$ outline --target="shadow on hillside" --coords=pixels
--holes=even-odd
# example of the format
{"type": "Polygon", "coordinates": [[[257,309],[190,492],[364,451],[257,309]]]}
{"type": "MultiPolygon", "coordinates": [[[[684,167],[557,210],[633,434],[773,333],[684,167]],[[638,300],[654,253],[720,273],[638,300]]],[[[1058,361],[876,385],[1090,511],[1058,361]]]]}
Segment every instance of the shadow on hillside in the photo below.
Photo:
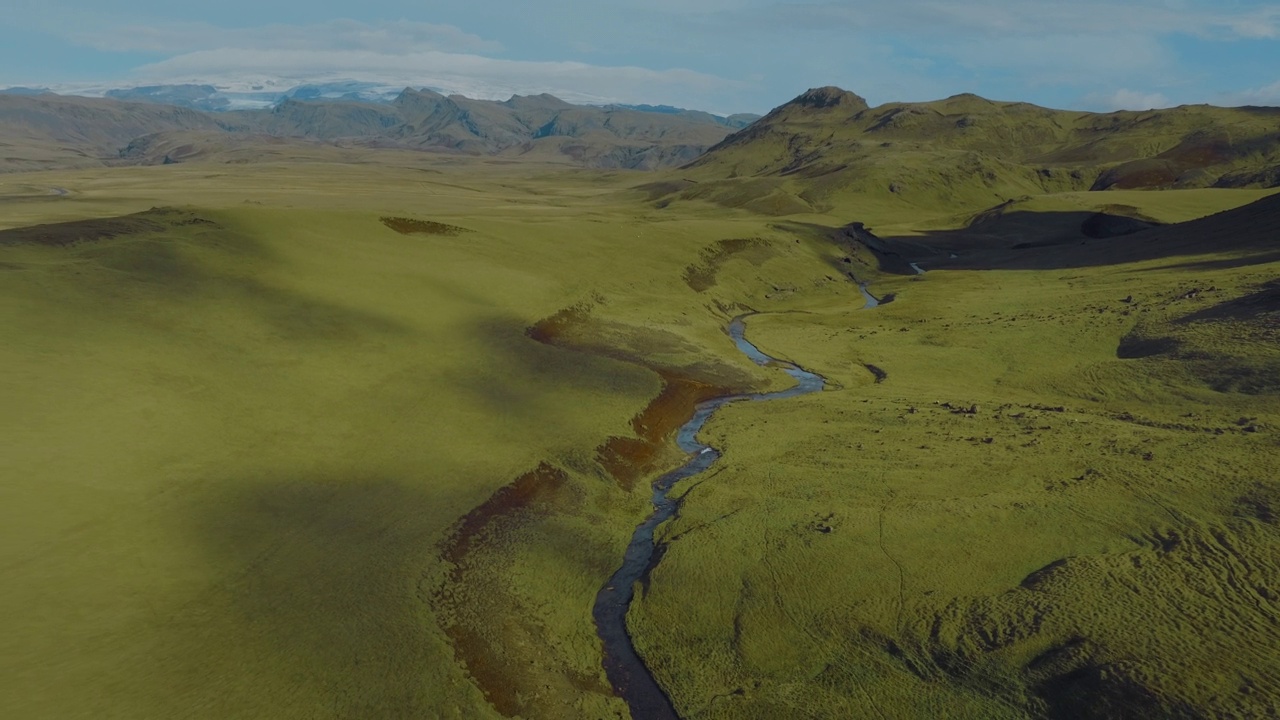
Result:
{"type": "MultiPolygon", "coordinates": [[[[269,281],[260,268],[281,266],[284,261],[260,240],[227,227],[192,210],[165,207],[118,217],[105,217],[0,230],[0,249],[24,246],[48,247],[56,256],[103,272],[82,272],[77,282],[83,290],[100,293],[115,302],[124,288],[129,295],[170,307],[183,303],[216,303],[258,320],[276,338],[294,342],[355,341],[374,335],[405,336],[412,329],[400,320],[371,309],[357,307],[269,281]]],[[[182,324],[166,328],[172,333],[192,329],[182,324]]],[[[2,267],[23,267],[6,262],[2,267]]],[[[158,315],[151,322],[164,322],[158,315]]]]}
{"type": "MultiPolygon", "coordinates": [[[[1275,262],[1280,262],[1280,246],[1269,252],[1264,251],[1237,257],[1209,260],[1174,263],[1151,269],[1168,270],[1181,270],[1208,271],[1232,269],[1275,262]]],[[[1279,240],[1276,245],[1280,245],[1279,240]]]]}
{"type": "Polygon", "coordinates": [[[927,231],[919,235],[882,237],[858,221],[836,228],[805,223],[791,223],[792,227],[826,235],[851,251],[840,270],[849,271],[848,265],[859,261],[859,248],[875,257],[876,271],[889,274],[916,275],[913,263],[925,268],[988,269],[1015,267],[1052,267],[1061,264],[1071,265],[1106,264],[1110,262],[1098,254],[1123,237],[1160,227],[1147,219],[1092,211],[1038,213],[1026,211],[1006,212],[1000,209],[978,215],[969,226],[953,230],[927,231]]]}
{"type": "MultiPolygon", "coordinates": [[[[423,667],[440,660],[429,650],[433,642],[411,579],[425,575],[436,530],[431,519],[434,506],[461,506],[449,482],[438,482],[427,468],[414,483],[388,479],[297,476],[227,479],[221,498],[192,509],[184,524],[206,562],[225,571],[225,579],[207,599],[183,610],[183,622],[173,624],[174,641],[195,655],[253,662],[264,682],[285,683],[289,677],[344,716],[421,716],[429,714],[431,698],[420,689],[423,667]]],[[[171,662],[191,662],[184,655],[171,662]]]]}
{"type": "Polygon", "coordinates": [[[1164,267],[1207,270],[1258,264],[1280,260],[1280,242],[1275,231],[1280,230],[1280,203],[1261,203],[1178,225],[1158,226],[1136,219],[1088,212],[1013,213],[989,222],[980,222],[962,229],[927,232],[919,236],[881,238],[882,246],[899,251],[909,261],[918,263],[925,269],[1054,269],[1098,266],[1227,253],[1237,257],[1190,261],[1164,267]],[[911,247],[924,247],[924,252],[912,256],[911,247]]]}
{"type": "Polygon", "coordinates": [[[464,370],[446,370],[450,383],[456,388],[466,391],[468,399],[487,411],[538,424],[569,422],[579,410],[547,393],[546,388],[564,387],[605,397],[618,394],[641,396],[654,392],[655,379],[637,365],[596,353],[544,343],[529,336],[527,324],[519,318],[508,316],[494,316],[469,324],[467,332],[467,346],[486,359],[487,368],[468,367],[464,370]]]}
{"type": "Polygon", "coordinates": [[[856,282],[866,279],[860,270],[870,270],[888,274],[909,275],[916,274],[910,265],[914,257],[936,256],[935,252],[921,244],[909,241],[887,242],[871,234],[862,223],[855,223],[842,227],[835,227],[811,223],[791,221],[776,225],[791,232],[834,241],[846,253],[831,260],[829,265],[841,274],[856,282]]]}

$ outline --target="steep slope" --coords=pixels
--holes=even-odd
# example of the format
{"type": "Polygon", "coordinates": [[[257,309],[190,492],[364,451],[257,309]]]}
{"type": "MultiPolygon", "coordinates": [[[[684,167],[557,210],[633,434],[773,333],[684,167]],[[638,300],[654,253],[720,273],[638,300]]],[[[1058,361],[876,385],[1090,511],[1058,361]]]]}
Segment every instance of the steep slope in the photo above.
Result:
{"type": "Polygon", "coordinates": [[[306,102],[287,100],[268,111],[240,111],[217,116],[223,127],[233,132],[251,131],[281,137],[299,137],[326,140],[373,137],[382,135],[402,122],[400,117],[392,110],[377,105],[349,102],[306,102]]]}
{"type": "Polygon", "coordinates": [[[401,116],[404,124],[397,128],[394,135],[406,144],[417,147],[442,147],[470,152],[492,152],[504,149],[529,137],[531,133],[530,129],[516,120],[511,108],[496,103],[470,100],[461,96],[446,96],[429,90],[417,91],[407,89],[393,104],[401,116]]]}
{"type": "Polygon", "coordinates": [[[873,108],[853,93],[829,87],[809,91],[723,141],[685,169],[702,187],[684,187],[679,197],[709,199],[722,204],[744,205],[781,192],[794,198],[791,205],[819,212],[871,198],[903,210],[907,207],[973,211],[1028,194],[1080,190],[1274,186],[1280,182],[1280,109],[1192,106],[1156,111],[1101,114],[1053,110],[1022,103],[995,102],[967,94],[929,103],[893,103],[873,108]]]}

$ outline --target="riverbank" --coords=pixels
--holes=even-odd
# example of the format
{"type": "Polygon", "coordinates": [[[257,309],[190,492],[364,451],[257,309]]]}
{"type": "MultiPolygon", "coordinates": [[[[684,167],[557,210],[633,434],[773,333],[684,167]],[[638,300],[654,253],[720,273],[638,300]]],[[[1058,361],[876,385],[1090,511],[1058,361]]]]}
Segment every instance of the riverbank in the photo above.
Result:
{"type": "Polygon", "coordinates": [[[660,720],[678,717],[673,706],[635,650],[626,623],[636,583],[648,585],[649,574],[659,565],[665,546],[655,545],[655,531],[679,512],[680,502],[668,496],[678,483],[694,480],[712,467],[722,455],[717,449],[699,441],[698,435],[718,410],[731,403],[777,401],[821,391],[825,386],[824,378],[793,365],[787,364],[764,353],[746,338],[745,315],[730,321],[727,331],[740,351],[758,366],[777,366],[796,381],[793,387],[768,393],[723,395],[699,403],[690,418],[675,433],[676,444],[689,458],[682,466],[664,474],[652,483],[654,510],[632,535],[622,564],[597,595],[593,609],[593,616],[603,647],[605,669],[616,694],[626,700],[633,718],[660,720]]]}

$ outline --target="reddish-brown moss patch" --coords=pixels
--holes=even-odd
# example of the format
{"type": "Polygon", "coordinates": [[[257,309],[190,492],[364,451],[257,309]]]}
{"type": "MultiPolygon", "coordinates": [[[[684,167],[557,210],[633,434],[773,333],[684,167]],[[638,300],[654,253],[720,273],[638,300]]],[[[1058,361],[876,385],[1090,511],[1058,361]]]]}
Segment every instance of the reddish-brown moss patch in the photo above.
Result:
{"type": "Polygon", "coordinates": [[[382,217],[381,222],[389,228],[404,235],[414,235],[457,236],[471,231],[465,228],[438,222],[399,217],[382,217]]]}

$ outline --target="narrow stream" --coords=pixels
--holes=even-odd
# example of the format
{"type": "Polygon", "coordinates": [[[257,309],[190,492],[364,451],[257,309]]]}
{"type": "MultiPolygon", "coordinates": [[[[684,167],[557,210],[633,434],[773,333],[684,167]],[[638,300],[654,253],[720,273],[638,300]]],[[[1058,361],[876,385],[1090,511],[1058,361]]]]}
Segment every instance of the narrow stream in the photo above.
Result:
{"type": "Polygon", "coordinates": [[[866,301],[865,305],[865,309],[872,309],[879,306],[880,302],[875,296],[871,294],[866,283],[860,283],[859,288],[866,301]]]}
{"type": "Polygon", "coordinates": [[[720,452],[697,441],[696,437],[712,414],[722,406],[736,401],[765,401],[785,399],[820,391],[826,383],[821,376],[766,355],[745,338],[745,315],[734,319],[727,328],[738,349],[759,366],[777,365],[799,383],[790,389],[769,393],[728,395],[706,401],[698,405],[692,418],[678,429],[677,445],[692,456],[683,466],[658,478],[652,485],[654,511],[634,532],[621,567],[598,592],[593,608],[593,617],[604,648],[604,666],[609,680],[618,696],[626,701],[635,720],[677,720],[678,716],[670,701],[636,653],[626,627],[626,615],[633,598],[634,585],[648,574],[661,559],[660,553],[655,557],[654,532],[658,526],[673,516],[678,508],[678,502],[667,496],[676,483],[701,473],[713,465],[720,456],[720,452]]]}

